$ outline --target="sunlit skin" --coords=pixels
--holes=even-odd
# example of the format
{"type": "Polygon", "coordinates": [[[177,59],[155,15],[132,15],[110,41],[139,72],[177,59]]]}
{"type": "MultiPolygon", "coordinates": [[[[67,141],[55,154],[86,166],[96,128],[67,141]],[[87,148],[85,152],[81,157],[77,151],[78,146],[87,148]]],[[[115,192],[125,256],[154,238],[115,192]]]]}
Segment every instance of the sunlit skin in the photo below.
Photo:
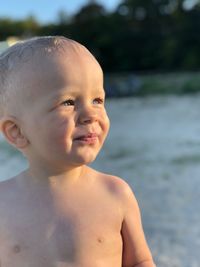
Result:
{"type": "Polygon", "coordinates": [[[134,267],[155,267],[144,236],[137,202],[129,186],[120,178],[95,171],[87,165],[94,161],[102,146],[109,130],[109,121],[105,108],[105,94],[103,86],[103,73],[98,63],[87,50],[78,44],[71,45],[69,41],[65,41],[66,49],[43,58],[38,52],[30,62],[24,64],[20,70],[20,79],[18,72],[13,78],[16,85],[21,88],[17,97],[11,105],[10,109],[1,122],[2,131],[7,141],[23,153],[29,162],[29,168],[12,179],[0,183],[0,267],[6,267],[134,267]]]}

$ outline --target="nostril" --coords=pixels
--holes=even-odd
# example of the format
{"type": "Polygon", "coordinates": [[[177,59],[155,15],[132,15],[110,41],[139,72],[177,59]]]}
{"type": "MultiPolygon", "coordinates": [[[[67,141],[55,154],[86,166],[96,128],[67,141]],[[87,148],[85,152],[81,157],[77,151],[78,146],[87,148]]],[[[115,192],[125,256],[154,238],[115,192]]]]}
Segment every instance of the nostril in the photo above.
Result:
{"type": "Polygon", "coordinates": [[[86,124],[91,123],[97,120],[97,116],[94,114],[89,114],[91,115],[85,114],[84,114],[80,116],[79,120],[81,123],[86,124]]]}

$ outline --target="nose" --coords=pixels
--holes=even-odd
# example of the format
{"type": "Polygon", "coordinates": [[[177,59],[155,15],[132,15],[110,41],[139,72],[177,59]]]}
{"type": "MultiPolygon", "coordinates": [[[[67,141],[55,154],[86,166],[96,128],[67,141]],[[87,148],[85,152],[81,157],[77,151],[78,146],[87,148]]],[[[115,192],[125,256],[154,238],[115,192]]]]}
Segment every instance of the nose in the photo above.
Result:
{"type": "Polygon", "coordinates": [[[89,107],[83,107],[80,112],[79,115],[79,116],[78,120],[80,124],[89,124],[95,122],[97,119],[97,114],[95,110],[89,107]]]}

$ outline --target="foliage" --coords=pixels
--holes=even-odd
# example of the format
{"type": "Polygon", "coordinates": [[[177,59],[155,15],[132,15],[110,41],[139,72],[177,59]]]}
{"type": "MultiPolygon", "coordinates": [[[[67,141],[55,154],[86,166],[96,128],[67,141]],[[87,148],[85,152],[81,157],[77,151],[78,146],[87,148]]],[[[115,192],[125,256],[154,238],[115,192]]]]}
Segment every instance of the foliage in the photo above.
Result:
{"type": "Polygon", "coordinates": [[[198,72],[175,72],[171,73],[164,73],[150,74],[140,75],[136,78],[138,78],[140,82],[140,90],[136,91],[136,95],[141,96],[143,96],[155,94],[178,94],[176,95],[185,94],[196,93],[200,92],[200,73],[198,72]]]}
{"type": "Polygon", "coordinates": [[[16,36],[22,38],[38,35],[63,35],[76,40],[84,44],[94,53],[106,72],[126,71],[169,70],[194,70],[199,69],[200,63],[200,36],[198,32],[200,25],[200,6],[198,1],[194,2],[193,6],[187,7],[189,0],[122,0],[121,2],[113,12],[109,12],[101,5],[94,1],[90,1],[84,6],[73,16],[70,18],[64,10],[59,12],[57,21],[46,25],[42,25],[32,16],[24,20],[13,20],[9,18],[4,18],[0,19],[0,40],[4,40],[10,36],[16,36]]]}

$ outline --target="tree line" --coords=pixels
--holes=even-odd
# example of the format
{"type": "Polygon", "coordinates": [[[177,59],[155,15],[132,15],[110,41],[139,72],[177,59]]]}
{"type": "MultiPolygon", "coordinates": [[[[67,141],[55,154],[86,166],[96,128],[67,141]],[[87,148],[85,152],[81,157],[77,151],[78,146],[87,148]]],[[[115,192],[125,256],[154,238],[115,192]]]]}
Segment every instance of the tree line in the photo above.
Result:
{"type": "Polygon", "coordinates": [[[0,41],[4,40],[10,36],[16,36],[23,39],[31,36],[52,35],[62,35],[76,40],[87,46],[100,62],[106,72],[123,72],[134,71],[141,72],[148,71],[197,70],[200,66],[200,35],[198,31],[200,26],[200,4],[198,0],[122,0],[115,10],[111,12],[107,11],[104,6],[92,0],[86,4],[71,17],[64,11],[59,12],[57,21],[44,25],[38,22],[34,16],[30,16],[23,20],[14,20],[10,18],[0,18],[0,41]]]}

